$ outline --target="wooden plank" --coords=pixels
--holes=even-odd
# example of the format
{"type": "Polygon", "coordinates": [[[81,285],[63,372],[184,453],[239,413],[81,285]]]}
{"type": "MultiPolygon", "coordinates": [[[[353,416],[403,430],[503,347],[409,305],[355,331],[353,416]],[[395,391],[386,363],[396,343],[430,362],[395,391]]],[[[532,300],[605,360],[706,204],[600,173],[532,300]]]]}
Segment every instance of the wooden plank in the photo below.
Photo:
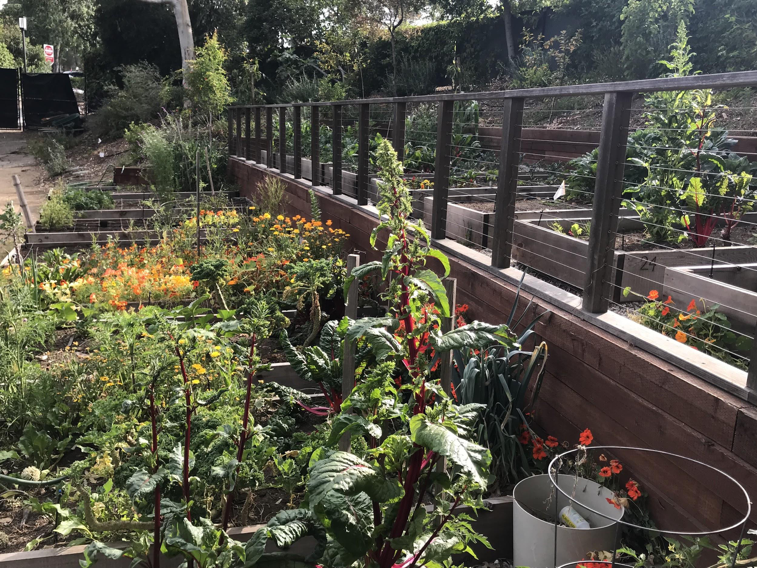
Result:
{"type": "Polygon", "coordinates": [[[436,151],[433,194],[434,196],[431,229],[432,238],[439,239],[445,238],[446,224],[451,155],[451,141],[454,101],[446,101],[438,104],[436,151]]]}
{"type": "Polygon", "coordinates": [[[333,112],[332,121],[332,165],[331,184],[333,195],[338,195],[342,194],[342,183],[343,178],[342,165],[342,105],[337,105],[331,108],[333,112]]]}
{"type": "Polygon", "coordinates": [[[287,172],[286,133],[286,113],[287,107],[281,107],[279,113],[279,171],[283,174],[287,172]]]}
{"type": "Polygon", "coordinates": [[[751,406],[740,409],[736,424],[732,452],[751,465],[757,468],[757,408],[751,406]]]}
{"type": "Polygon", "coordinates": [[[255,130],[255,134],[256,142],[253,159],[254,159],[255,163],[260,164],[261,162],[262,138],[262,129],[261,108],[257,106],[254,110],[255,130]]]}
{"type": "MultiPolygon", "coordinates": [[[[757,491],[757,471],[731,453],[730,448],[726,449],[666,413],[659,408],[618,385],[612,380],[572,357],[560,359],[560,350],[550,346],[550,369],[570,367],[572,371],[563,384],[569,388],[556,388],[548,399],[557,404],[570,405],[570,389],[574,391],[579,402],[571,412],[583,413],[607,411],[617,426],[601,427],[602,439],[618,436],[624,428],[639,438],[641,446],[670,452],[699,460],[734,477],[745,486],[750,493],[757,491]]],[[[735,507],[744,507],[744,497],[738,488],[710,470],[697,468],[694,481],[701,484],[735,507]]],[[[692,481],[683,475],[670,478],[669,486],[682,486],[678,489],[696,493],[690,497],[693,503],[700,502],[692,481]]],[[[713,506],[706,494],[701,493],[702,506],[713,506]]],[[[546,380],[542,387],[542,397],[546,388],[552,388],[546,380]]],[[[714,515],[701,518],[718,519],[720,515],[714,515]]],[[[757,518],[757,511],[753,511],[753,518],[757,518]]],[[[676,499],[680,504],[685,501],[676,499]]]]}
{"type": "Polygon", "coordinates": [[[320,146],[320,125],[319,108],[311,105],[311,182],[313,187],[321,185],[320,146]]]}
{"type": "Polygon", "coordinates": [[[235,145],[235,149],[234,156],[243,156],[242,133],[242,109],[237,109],[235,117],[236,124],[235,133],[236,138],[235,145]]]}
{"type": "Polygon", "coordinates": [[[394,124],[392,134],[392,144],[394,149],[397,154],[397,159],[404,163],[405,134],[406,124],[406,116],[407,104],[403,102],[394,103],[394,124]]]}
{"type": "Polygon", "coordinates": [[[251,133],[251,110],[248,106],[245,110],[245,151],[244,155],[246,160],[252,159],[251,148],[252,144],[251,133]]]}
{"type": "Polygon", "coordinates": [[[227,144],[229,149],[229,155],[232,156],[234,155],[234,148],[233,125],[233,117],[235,112],[237,112],[232,108],[227,109],[227,110],[228,133],[227,140],[228,140],[227,144]]]}
{"type": "Polygon", "coordinates": [[[357,199],[358,205],[367,205],[368,201],[369,150],[369,130],[370,104],[366,103],[360,105],[359,110],[358,141],[358,162],[357,185],[357,199]]]}
{"type": "Polygon", "coordinates": [[[591,231],[589,239],[589,251],[587,271],[583,288],[583,310],[594,313],[605,313],[608,308],[611,289],[615,237],[618,225],[618,215],[624,187],[623,183],[631,105],[633,97],[632,93],[614,93],[605,95],[602,128],[596,173],[591,231]]]}
{"type": "Polygon", "coordinates": [[[270,108],[266,108],[266,166],[269,168],[273,168],[273,109],[269,107],[270,108]]]}
{"type": "Polygon", "coordinates": [[[301,117],[301,107],[296,106],[292,108],[293,114],[293,174],[295,179],[302,179],[302,140],[301,117]]]}
{"type": "MultiPolygon", "coordinates": [[[[342,399],[346,401],[355,386],[355,359],[356,343],[353,341],[345,341],[344,346],[342,362],[343,371],[342,384],[342,399]]],[[[345,306],[345,316],[353,320],[357,320],[359,285],[358,279],[354,279],[349,288],[345,306]]],[[[351,275],[355,268],[360,265],[360,255],[356,254],[350,254],[347,258],[347,274],[351,275]]],[[[348,432],[343,435],[339,441],[339,449],[342,451],[349,451],[351,435],[348,432]]]]}
{"type": "Polygon", "coordinates": [[[510,267],[513,241],[513,227],[515,216],[515,202],[517,194],[517,179],[519,159],[520,141],[523,119],[524,98],[504,100],[502,134],[500,150],[500,160],[495,210],[495,222],[492,246],[492,266],[499,268],[505,268],[510,267]]]}
{"type": "Polygon", "coordinates": [[[757,400],[757,327],[756,325],[752,333],[752,348],[750,354],[750,362],[748,370],[747,383],[747,389],[751,390],[757,400]]]}

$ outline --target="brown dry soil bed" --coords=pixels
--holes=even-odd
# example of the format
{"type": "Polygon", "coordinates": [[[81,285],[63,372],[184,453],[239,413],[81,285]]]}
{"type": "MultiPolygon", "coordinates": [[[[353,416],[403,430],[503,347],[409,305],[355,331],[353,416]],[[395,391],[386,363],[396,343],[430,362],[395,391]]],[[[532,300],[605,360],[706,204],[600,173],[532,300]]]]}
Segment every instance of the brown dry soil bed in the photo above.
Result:
{"type": "MultiPolygon", "coordinates": [[[[517,199],[515,205],[515,211],[536,211],[534,212],[567,209],[578,209],[591,208],[591,206],[563,201],[546,200],[538,199],[517,199]]],[[[495,204],[493,200],[491,201],[449,202],[463,207],[477,211],[490,213],[495,211],[495,204]]]]}
{"type": "MultiPolygon", "coordinates": [[[[688,238],[678,243],[653,243],[643,231],[621,233],[616,236],[616,250],[629,252],[638,251],[665,250],[682,250],[694,248],[694,244],[688,238]]],[[[731,246],[757,246],[757,226],[749,225],[739,225],[731,231],[730,245],[721,239],[721,229],[716,229],[704,248],[731,246]]]]}

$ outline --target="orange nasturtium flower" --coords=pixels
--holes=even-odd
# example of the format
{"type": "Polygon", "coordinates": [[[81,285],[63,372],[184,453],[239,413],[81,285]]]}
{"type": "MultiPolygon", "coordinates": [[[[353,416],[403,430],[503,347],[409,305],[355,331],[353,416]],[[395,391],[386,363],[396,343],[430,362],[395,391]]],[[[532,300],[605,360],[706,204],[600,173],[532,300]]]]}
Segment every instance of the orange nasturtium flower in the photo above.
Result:
{"type": "Polygon", "coordinates": [[[667,316],[670,312],[669,306],[668,308],[667,306],[662,310],[661,315],[663,316],[667,316]]]}
{"type": "Polygon", "coordinates": [[[558,446],[558,441],[556,437],[552,436],[548,436],[547,440],[544,442],[547,447],[554,448],[558,446]]]}
{"type": "Polygon", "coordinates": [[[687,337],[685,333],[680,330],[676,333],[675,339],[679,342],[682,343],[686,343],[687,339],[687,337]]]}
{"type": "Polygon", "coordinates": [[[693,298],[687,307],[687,311],[692,311],[696,309],[696,302],[693,298]]]}
{"type": "Polygon", "coordinates": [[[540,443],[539,445],[535,445],[533,449],[533,457],[535,460],[539,460],[543,459],[547,457],[547,455],[543,448],[543,447],[540,443]]]}
{"type": "Polygon", "coordinates": [[[586,428],[580,435],[579,440],[580,444],[585,446],[590,445],[593,441],[593,436],[590,430],[591,429],[586,428]]]}
{"type": "Polygon", "coordinates": [[[659,292],[656,290],[651,290],[647,298],[650,300],[654,301],[658,299],[659,297],[659,292]]]}
{"type": "Polygon", "coordinates": [[[630,498],[635,501],[642,495],[638,487],[638,483],[633,480],[629,480],[626,484],[626,489],[630,498]]]}
{"type": "Polygon", "coordinates": [[[623,467],[618,460],[611,460],[610,463],[610,467],[612,471],[613,474],[619,474],[623,469],[623,467]]]}
{"type": "Polygon", "coordinates": [[[603,467],[599,472],[599,476],[606,478],[609,478],[612,474],[612,470],[608,467],[603,467]]]}

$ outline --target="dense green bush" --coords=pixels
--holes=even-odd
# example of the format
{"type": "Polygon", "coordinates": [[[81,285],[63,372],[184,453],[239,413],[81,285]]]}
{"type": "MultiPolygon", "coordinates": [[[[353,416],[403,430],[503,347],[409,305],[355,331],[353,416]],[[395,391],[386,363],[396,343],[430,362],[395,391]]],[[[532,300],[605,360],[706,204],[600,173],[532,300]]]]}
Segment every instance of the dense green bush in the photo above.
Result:
{"type": "Polygon", "coordinates": [[[141,63],[126,66],[121,69],[123,84],[122,90],[112,85],[106,89],[106,100],[104,104],[92,118],[92,130],[99,136],[105,138],[112,138],[122,136],[126,128],[133,122],[150,122],[156,120],[165,96],[163,80],[157,68],[151,64],[141,63]]]}
{"type": "Polygon", "coordinates": [[[31,140],[28,144],[28,148],[32,155],[41,162],[50,176],[58,176],[64,173],[68,170],[69,164],[66,154],[64,144],[65,140],[60,141],[57,137],[51,136],[44,136],[31,140]]]}
{"type": "Polygon", "coordinates": [[[73,226],[74,222],[74,214],[72,209],[68,204],[65,199],[63,190],[59,188],[53,191],[48,199],[41,208],[39,222],[40,226],[49,230],[60,230],[67,229],[73,226]]]}
{"type": "Polygon", "coordinates": [[[94,190],[87,191],[87,190],[68,188],[64,193],[63,198],[65,202],[72,210],[77,211],[93,210],[110,209],[114,208],[114,202],[110,194],[106,192],[94,190]]]}

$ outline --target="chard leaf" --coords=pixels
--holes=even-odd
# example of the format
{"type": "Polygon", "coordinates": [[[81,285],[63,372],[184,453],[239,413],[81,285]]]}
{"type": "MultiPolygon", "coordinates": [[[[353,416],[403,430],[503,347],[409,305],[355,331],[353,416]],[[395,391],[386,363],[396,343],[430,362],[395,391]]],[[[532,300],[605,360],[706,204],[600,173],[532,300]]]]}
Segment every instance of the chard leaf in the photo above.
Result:
{"type": "Polygon", "coordinates": [[[462,350],[468,348],[480,348],[498,344],[514,346],[514,338],[506,325],[498,326],[476,321],[452,330],[443,335],[439,332],[432,334],[430,340],[435,350],[444,352],[455,349],[462,350]]]}
{"type": "Polygon", "coordinates": [[[491,460],[491,456],[487,449],[469,441],[461,438],[441,424],[430,422],[425,414],[417,414],[410,421],[411,435],[413,442],[439,455],[447,457],[449,461],[456,465],[472,477],[475,482],[484,488],[487,484],[487,470],[491,460]]]}
{"type": "Polygon", "coordinates": [[[128,479],[126,488],[129,495],[132,500],[137,500],[151,495],[159,484],[165,479],[166,473],[165,469],[161,468],[155,473],[151,474],[144,470],[137,471],[128,479]]]}
{"type": "Polygon", "coordinates": [[[344,433],[349,432],[360,436],[368,434],[374,438],[380,439],[383,431],[379,425],[368,421],[366,418],[355,414],[346,414],[342,413],[334,420],[330,436],[326,444],[328,446],[332,446],[337,443],[344,433]]]}

